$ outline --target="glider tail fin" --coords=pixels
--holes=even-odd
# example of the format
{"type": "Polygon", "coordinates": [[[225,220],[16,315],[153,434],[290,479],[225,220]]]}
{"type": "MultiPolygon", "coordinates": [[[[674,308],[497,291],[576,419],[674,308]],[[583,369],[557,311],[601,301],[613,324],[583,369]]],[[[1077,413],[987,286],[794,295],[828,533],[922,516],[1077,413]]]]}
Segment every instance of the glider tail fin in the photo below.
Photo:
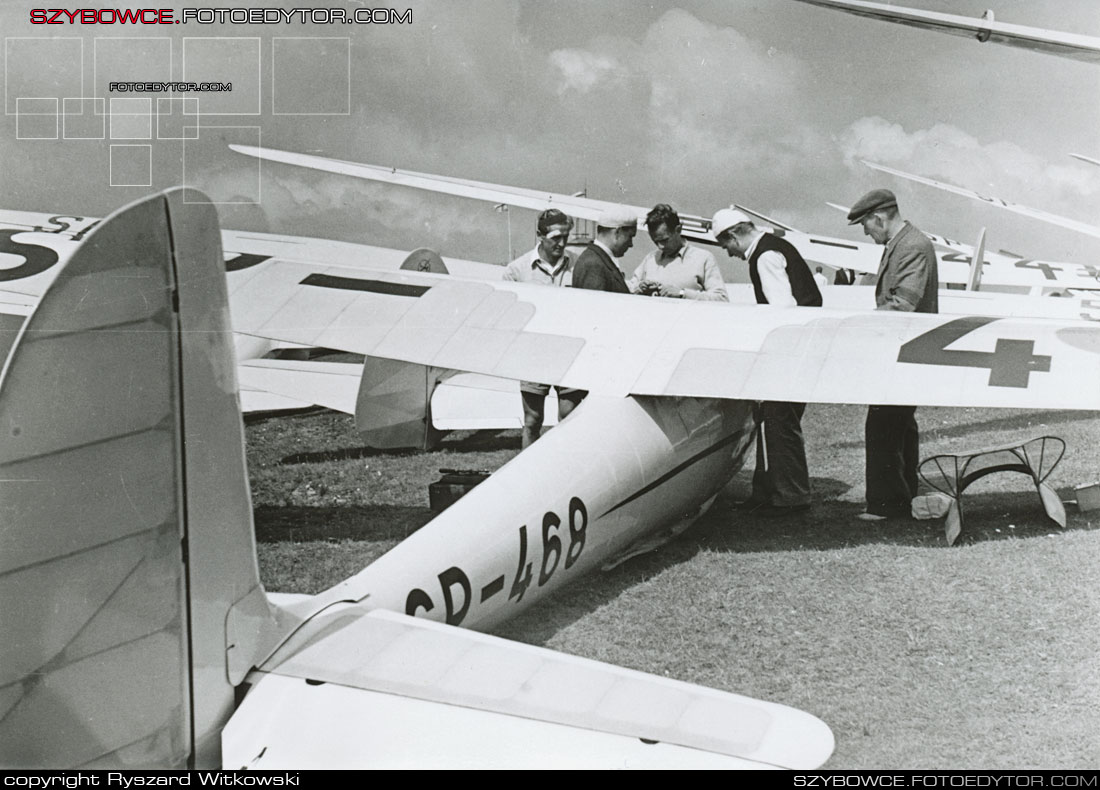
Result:
{"type": "Polygon", "coordinates": [[[982,228],[975,246],[971,261],[966,290],[971,291],[979,291],[983,265],[986,229],[982,228]]]}
{"type": "Polygon", "coordinates": [[[127,206],[102,223],[77,249],[20,334],[0,382],[0,600],[18,603],[0,610],[0,765],[11,767],[207,767],[220,763],[220,732],[234,705],[234,686],[252,662],[272,615],[259,585],[216,212],[199,193],[175,190],[127,206]]]}

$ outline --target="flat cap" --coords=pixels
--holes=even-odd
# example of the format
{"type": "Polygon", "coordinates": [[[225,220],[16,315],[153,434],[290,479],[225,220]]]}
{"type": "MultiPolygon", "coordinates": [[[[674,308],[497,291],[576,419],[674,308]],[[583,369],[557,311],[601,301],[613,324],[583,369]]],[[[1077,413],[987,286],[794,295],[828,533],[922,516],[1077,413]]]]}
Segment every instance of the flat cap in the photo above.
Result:
{"type": "Polygon", "coordinates": [[[731,208],[725,208],[719,210],[714,214],[711,225],[711,229],[715,237],[719,236],[722,232],[743,223],[753,223],[752,217],[739,210],[731,208]]]}
{"type": "Polygon", "coordinates": [[[614,229],[628,227],[637,227],[638,219],[636,212],[624,206],[619,205],[609,207],[603,210],[597,221],[597,226],[610,229],[614,229]]]}
{"type": "Polygon", "coordinates": [[[886,189],[875,189],[862,196],[853,206],[847,216],[850,225],[859,223],[868,213],[881,209],[898,206],[895,194],[891,191],[886,189]]]}

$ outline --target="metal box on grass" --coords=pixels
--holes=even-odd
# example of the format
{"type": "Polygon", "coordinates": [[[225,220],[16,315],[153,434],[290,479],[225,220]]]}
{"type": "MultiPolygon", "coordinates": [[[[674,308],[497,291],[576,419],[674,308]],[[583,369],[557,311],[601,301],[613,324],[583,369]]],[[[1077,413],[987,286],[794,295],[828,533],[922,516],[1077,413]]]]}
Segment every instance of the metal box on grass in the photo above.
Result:
{"type": "Polygon", "coordinates": [[[1078,508],[1080,512],[1090,511],[1100,509],[1100,482],[1095,482],[1078,486],[1075,489],[1078,508]]]}
{"type": "Polygon", "coordinates": [[[441,469],[441,479],[429,485],[429,501],[430,509],[436,513],[441,512],[451,505],[488,477],[490,472],[482,470],[467,470],[441,469]]]}

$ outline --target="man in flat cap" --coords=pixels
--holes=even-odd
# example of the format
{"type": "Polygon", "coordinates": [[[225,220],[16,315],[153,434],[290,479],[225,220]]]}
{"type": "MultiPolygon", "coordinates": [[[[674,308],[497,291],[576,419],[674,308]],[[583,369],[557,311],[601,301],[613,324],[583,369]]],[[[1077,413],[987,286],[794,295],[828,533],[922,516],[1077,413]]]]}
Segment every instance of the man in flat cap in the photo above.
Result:
{"type": "MultiPolygon", "coordinates": [[[[938,313],[938,266],[933,245],[923,233],[900,216],[895,195],[890,190],[876,189],[861,197],[848,214],[849,224],[862,224],[864,233],[886,247],[877,273],[876,292],[876,309],[912,312],[938,313]]],[[[913,406],[869,406],[865,425],[867,510],[857,517],[865,521],[881,521],[889,517],[908,517],[911,512],[911,500],[917,493],[917,469],[919,461],[919,433],[913,406]]]]}
{"type": "MultiPolygon", "coordinates": [[[[520,256],[508,264],[503,275],[503,280],[561,287],[570,285],[574,261],[566,246],[573,224],[573,220],[557,208],[550,208],[540,213],[537,222],[537,245],[533,250],[520,256]]],[[[522,448],[526,448],[540,436],[545,414],[545,401],[551,385],[522,381],[520,387],[524,418],[522,437],[522,448]]],[[[571,412],[583,397],[584,391],[556,386],[559,423],[571,412]]]]}
{"type": "Polygon", "coordinates": [[[632,246],[637,230],[637,216],[632,210],[621,206],[614,206],[603,211],[597,221],[596,238],[580,253],[574,266],[572,286],[578,288],[624,293],[630,292],[623,273],[614,260],[623,256],[632,246]]]}
{"type": "MultiPolygon", "coordinates": [[[[810,483],[801,422],[805,409],[805,403],[764,401],[759,406],[760,426],[756,449],[756,458],[751,497],[737,507],[764,515],[780,515],[809,509],[811,502],[810,483]]],[[[742,211],[731,208],[718,210],[713,218],[711,228],[719,245],[730,255],[746,259],[757,303],[781,306],[822,306],[822,296],[808,265],[795,247],[784,239],[756,228],[752,219],[742,211]]]]}
{"type": "Polygon", "coordinates": [[[704,249],[685,243],[682,237],[682,223],[677,213],[670,205],[661,203],[650,210],[645,219],[648,234],[656,248],[645,257],[628,282],[630,292],[645,295],[696,300],[725,302],[729,300],[724,281],[713,255],[704,249]]]}

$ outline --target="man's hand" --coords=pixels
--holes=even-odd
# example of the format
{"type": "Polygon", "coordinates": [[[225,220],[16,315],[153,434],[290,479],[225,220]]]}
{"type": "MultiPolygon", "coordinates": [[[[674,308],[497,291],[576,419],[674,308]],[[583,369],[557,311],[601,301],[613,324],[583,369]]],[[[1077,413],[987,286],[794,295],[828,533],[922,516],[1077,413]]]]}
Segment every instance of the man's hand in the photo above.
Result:
{"type": "Polygon", "coordinates": [[[681,298],[681,293],[680,289],[674,289],[662,284],[658,284],[656,291],[656,295],[668,298],[681,298]]]}

